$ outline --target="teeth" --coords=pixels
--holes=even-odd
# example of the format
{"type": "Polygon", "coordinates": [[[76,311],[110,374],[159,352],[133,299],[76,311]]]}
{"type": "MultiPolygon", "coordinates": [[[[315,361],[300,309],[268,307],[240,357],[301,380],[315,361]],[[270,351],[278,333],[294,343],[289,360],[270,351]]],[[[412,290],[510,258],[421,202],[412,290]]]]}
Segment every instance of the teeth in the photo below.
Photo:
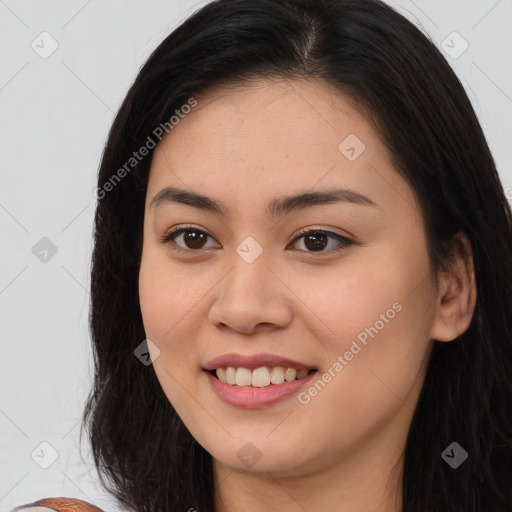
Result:
{"type": "Polygon", "coordinates": [[[236,385],[241,386],[250,386],[252,382],[252,372],[250,369],[244,368],[238,368],[236,371],[236,385]]]}
{"type": "Polygon", "coordinates": [[[306,369],[301,369],[303,370],[298,370],[296,376],[297,379],[300,379],[308,375],[308,370],[306,369]]]}
{"type": "Polygon", "coordinates": [[[280,367],[273,367],[271,370],[270,375],[270,379],[273,385],[274,384],[280,384],[284,382],[284,372],[285,372],[284,368],[280,367]]]}
{"type": "Polygon", "coordinates": [[[290,382],[296,379],[296,370],[293,368],[288,368],[285,373],[284,377],[287,382],[290,382]]]}
{"type": "MultiPolygon", "coordinates": [[[[236,382],[236,368],[232,367],[227,367],[225,371],[225,381],[227,384],[234,385],[236,382]]],[[[218,373],[217,376],[220,378],[218,373]]]]}
{"type": "Polygon", "coordinates": [[[241,367],[237,368],[234,367],[216,368],[216,375],[221,382],[231,385],[250,387],[266,387],[272,384],[281,384],[285,382],[289,382],[303,378],[308,375],[309,371],[308,369],[297,370],[293,368],[275,367],[261,367],[253,370],[241,367]]]}
{"type": "MultiPolygon", "coordinates": [[[[270,385],[270,373],[268,367],[261,367],[263,368],[258,368],[252,371],[252,378],[251,382],[253,387],[265,387],[270,385]]],[[[243,369],[239,368],[237,373],[243,369]]]]}

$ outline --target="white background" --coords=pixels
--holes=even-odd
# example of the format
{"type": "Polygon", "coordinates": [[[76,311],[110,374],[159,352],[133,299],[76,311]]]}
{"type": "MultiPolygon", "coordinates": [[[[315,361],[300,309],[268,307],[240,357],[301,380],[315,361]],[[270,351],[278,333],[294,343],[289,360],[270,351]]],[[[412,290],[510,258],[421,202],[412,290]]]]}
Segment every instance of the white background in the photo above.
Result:
{"type": "MultiPolygon", "coordinates": [[[[88,500],[107,511],[116,510],[115,502],[102,490],[91,462],[89,448],[84,439],[81,459],[79,451],[79,422],[93,373],[87,321],[89,309],[89,277],[96,176],[102,150],[112,119],[141,65],[160,41],[204,2],[185,0],[111,1],[87,0],[60,1],[0,0],[0,236],[0,337],[1,343],[0,378],[0,512],[43,497],[66,496],[88,500]],[[58,252],[46,262],[40,261],[31,250],[42,237],[50,238],[58,252]],[[31,46],[32,42],[50,50],[51,39],[40,40],[44,30],[59,44],[56,51],[44,60],[31,46]],[[35,449],[40,461],[50,460],[51,448],[38,448],[41,442],[48,442],[59,456],[47,470],[40,467],[31,456],[35,449]]],[[[493,151],[504,187],[512,187],[512,155],[510,135],[512,124],[512,0],[503,0],[405,0],[389,3],[429,34],[440,49],[444,40],[456,30],[470,46],[455,59],[442,50],[467,90],[493,151]]],[[[456,35],[454,50],[462,48],[456,35]]]]}

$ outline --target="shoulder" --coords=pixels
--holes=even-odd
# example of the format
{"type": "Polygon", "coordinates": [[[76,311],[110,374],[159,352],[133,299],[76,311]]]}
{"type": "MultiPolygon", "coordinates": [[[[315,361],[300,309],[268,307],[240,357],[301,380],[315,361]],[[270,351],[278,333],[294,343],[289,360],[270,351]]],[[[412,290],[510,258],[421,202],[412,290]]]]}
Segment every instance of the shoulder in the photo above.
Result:
{"type": "Polygon", "coordinates": [[[103,510],[88,502],[74,498],[62,497],[55,497],[53,498],[44,498],[28,504],[18,506],[11,512],[48,512],[52,511],[63,512],[104,512],[103,510]]]}

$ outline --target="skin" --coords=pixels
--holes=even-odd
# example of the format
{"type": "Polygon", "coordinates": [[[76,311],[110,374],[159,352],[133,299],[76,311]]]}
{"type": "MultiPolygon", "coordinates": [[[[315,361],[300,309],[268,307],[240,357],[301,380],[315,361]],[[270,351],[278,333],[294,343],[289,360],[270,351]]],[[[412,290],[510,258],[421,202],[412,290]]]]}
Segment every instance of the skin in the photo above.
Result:
{"type": "Polygon", "coordinates": [[[400,511],[402,457],[407,433],[424,379],[433,339],[449,342],[468,328],[477,298],[468,238],[460,235],[452,267],[436,277],[430,273],[423,219],[413,191],[392,167],[389,154],[372,125],[345,96],[325,83],[311,80],[259,80],[234,88],[216,88],[197,98],[199,104],[157,145],[151,166],[145,208],[143,250],[139,279],[140,303],[146,334],[161,352],[152,351],[154,369],[164,392],[191,433],[214,458],[216,511],[324,510],[378,512],[400,511]],[[300,403],[295,395],[264,409],[241,409],[224,403],[212,390],[202,368],[211,358],[230,352],[249,354],[267,352],[305,362],[323,374],[347,351],[360,333],[377,322],[396,302],[403,307],[307,404],[300,403]],[[370,198],[377,206],[340,203],[318,205],[271,218],[264,209],[272,198],[344,186],[370,198]],[[223,216],[171,201],[152,208],[151,199],[167,185],[180,187],[220,200],[230,212],[223,216]],[[340,243],[334,238],[323,239],[328,245],[321,253],[297,233],[300,228],[323,229],[355,241],[339,252],[340,243]],[[158,240],[178,224],[189,224],[209,235],[200,250],[180,236],[164,244],[158,240]],[[365,144],[365,150],[352,162],[337,147],[351,133],[365,144]],[[252,263],[247,263],[235,250],[250,235],[264,250],[252,263]],[[250,467],[236,456],[249,441],[262,457],[250,467]]]}

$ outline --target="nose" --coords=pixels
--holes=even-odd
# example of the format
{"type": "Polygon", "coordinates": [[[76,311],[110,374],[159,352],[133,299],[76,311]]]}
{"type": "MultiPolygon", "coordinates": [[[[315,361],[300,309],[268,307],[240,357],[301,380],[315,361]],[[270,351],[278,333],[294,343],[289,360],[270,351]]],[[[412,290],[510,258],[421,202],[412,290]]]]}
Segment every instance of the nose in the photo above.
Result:
{"type": "Polygon", "coordinates": [[[261,256],[252,263],[248,263],[237,256],[232,267],[216,287],[216,295],[208,316],[211,324],[221,329],[230,329],[239,333],[250,334],[260,331],[270,331],[288,326],[291,322],[293,317],[293,294],[285,283],[286,279],[268,265],[266,259],[261,256]]]}

